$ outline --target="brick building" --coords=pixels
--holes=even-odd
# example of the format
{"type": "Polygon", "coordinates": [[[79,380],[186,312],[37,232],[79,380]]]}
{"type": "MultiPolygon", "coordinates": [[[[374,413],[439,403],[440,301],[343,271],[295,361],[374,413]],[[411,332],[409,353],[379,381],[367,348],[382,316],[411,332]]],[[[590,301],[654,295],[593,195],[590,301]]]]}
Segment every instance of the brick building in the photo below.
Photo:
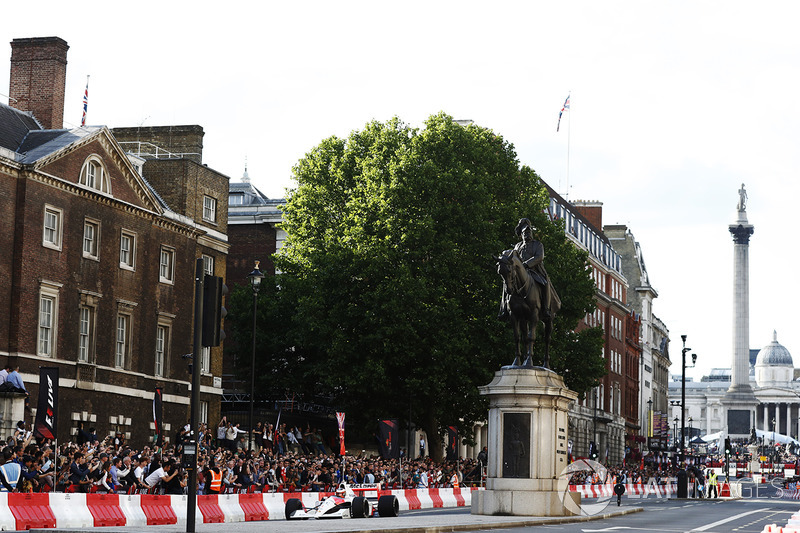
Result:
{"type": "MultiPolygon", "coordinates": [[[[280,206],[285,202],[284,198],[270,199],[253,185],[246,170],[240,182],[231,182],[229,186],[229,201],[227,214],[228,232],[230,251],[228,258],[228,286],[249,284],[248,275],[253,271],[255,260],[260,262],[260,270],[266,275],[275,275],[273,256],[281,247],[286,235],[279,225],[281,218],[280,206]]],[[[235,410],[240,400],[249,399],[249,381],[237,379],[235,371],[237,364],[234,356],[226,358],[223,370],[223,386],[225,390],[223,411],[235,410]]]]}
{"type": "Polygon", "coordinates": [[[623,274],[621,259],[602,230],[602,203],[582,201],[568,202],[545,184],[550,195],[550,214],[553,219],[563,220],[568,238],[577,246],[587,251],[596,287],[596,310],[585,318],[578,328],[601,326],[604,332],[603,356],[606,362],[607,374],[600,381],[599,386],[589,392],[583,400],[575,403],[570,411],[569,430],[574,456],[589,456],[589,442],[596,442],[600,459],[615,464],[621,463],[626,453],[626,443],[639,434],[638,405],[639,375],[638,329],[633,339],[630,327],[636,327],[636,321],[629,320],[630,310],[627,304],[628,281],[623,274]]]}
{"type": "Polygon", "coordinates": [[[669,370],[670,363],[669,352],[669,334],[665,324],[653,313],[654,301],[659,295],[652,285],[645,265],[642,247],[626,225],[606,225],[604,231],[614,247],[620,254],[624,271],[631,285],[628,295],[628,302],[633,312],[640,317],[640,326],[639,339],[641,354],[639,369],[640,379],[639,412],[638,416],[644,435],[651,438],[650,449],[655,450],[665,449],[667,441],[669,408],[668,402],[669,370]]]}
{"type": "MultiPolygon", "coordinates": [[[[120,430],[137,446],[152,438],[152,401],[156,386],[163,389],[164,430],[169,437],[188,420],[190,375],[183,354],[192,353],[192,338],[195,259],[203,257],[209,270],[224,277],[227,251],[226,221],[228,178],[201,165],[200,152],[181,148],[180,153],[192,153],[191,158],[164,149],[158,159],[139,149],[137,157],[119,141],[128,130],[121,130],[119,137],[103,126],[62,129],[67,43],[57,37],[13,40],[9,106],[0,103],[0,223],[7,229],[0,234],[0,274],[6,281],[0,288],[0,305],[6,312],[0,322],[0,361],[18,365],[32,398],[25,418],[30,422],[35,413],[39,366],[59,367],[59,440],[74,434],[79,421],[95,427],[100,437],[120,430]]],[[[214,421],[218,415],[221,392],[221,348],[204,352],[200,416],[214,421]]],[[[182,140],[201,144],[202,128],[192,127],[151,129],[150,134],[179,131],[182,140]]]]}
{"type": "Polygon", "coordinates": [[[254,261],[260,261],[260,268],[265,274],[274,275],[275,271],[272,257],[281,247],[286,235],[279,225],[281,218],[280,206],[285,203],[285,199],[270,199],[251,184],[246,169],[241,182],[231,182],[229,189],[228,222],[228,236],[231,248],[228,263],[229,278],[230,284],[248,284],[248,276],[253,269],[254,261]]]}

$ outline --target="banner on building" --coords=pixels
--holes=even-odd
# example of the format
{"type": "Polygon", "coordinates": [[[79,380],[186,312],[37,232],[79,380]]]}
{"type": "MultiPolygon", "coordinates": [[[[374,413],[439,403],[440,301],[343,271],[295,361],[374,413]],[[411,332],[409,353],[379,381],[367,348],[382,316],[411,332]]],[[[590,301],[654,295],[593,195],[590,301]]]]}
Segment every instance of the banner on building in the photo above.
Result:
{"type": "Polygon", "coordinates": [[[156,387],[153,403],[153,417],[156,434],[155,445],[159,447],[163,445],[162,420],[163,413],[162,396],[162,388],[156,387]]]}
{"type": "Polygon", "coordinates": [[[59,369],[55,367],[40,367],[39,397],[38,400],[36,418],[34,426],[34,437],[56,440],[57,430],[58,382],[59,384],[59,369]]]}
{"type": "Polygon", "coordinates": [[[339,441],[340,445],[339,454],[341,456],[345,455],[346,450],[345,447],[345,439],[344,435],[345,429],[345,412],[336,412],[336,416],[338,425],[339,433],[339,441]]]}
{"type": "Polygon", "coordinates": [[[381,456],[385,459],[399,459],[400,455],[399,436],[399,425],[397,419],[389,419],[385,420],[379,420],[378,437],[381,456]]]}
{"type": "Polygon", "coordinates": [[[455,426],[448,426],[448,441],[446,459],[449,461],[456,461],[458,458],[458,428],[455,426]]]}

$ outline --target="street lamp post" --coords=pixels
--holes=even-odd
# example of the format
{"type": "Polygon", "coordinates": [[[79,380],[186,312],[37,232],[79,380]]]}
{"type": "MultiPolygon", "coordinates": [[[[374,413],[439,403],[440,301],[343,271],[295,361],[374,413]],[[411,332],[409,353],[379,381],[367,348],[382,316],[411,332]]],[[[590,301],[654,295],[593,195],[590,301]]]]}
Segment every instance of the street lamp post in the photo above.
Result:
{"type": "Polygon", "coordinates": [[[693,429],[692,425],[693,419],[691,416],[688,418],[689,426],[689,437],[688,444],[690,452],[690,455],[693,455],[693,442],[692,444],[693,436],[693,429]]]}
{"type": "Polygon", "coordinates": [[[653,403],[652,398],[648,400],[648,425],[647,438],[648,436],[647,445],[648,449],[650,449],[651,440],[653,436],[652,417],[652,405],[653,403]]]}
{"type": "MultiPolygon", "coordinates": [[[[681,335],[683,344],[682,353],[682,375],[681,398],[681,437],[680,444],[679,461],[683,462],[683,455],[685,443],[685,400],[686,378],[686,354],[692,349],[686,347],[686,341],[687,335],[681,335]]],[[[692,364],[690,368],[694,366],[697,357],[696,354],[692,354],[692,364]]]]}
{"type": "MultiPolygon", "coordinates": [[[[772,418],[772,442],[770,448],[771,475],[774,476],[775,466],[775,446],[776,418],[772,418]]],[[[776,405],[776,413],[778,407],[776,405]]]]}
{"type": "Polygon", "coordinates": [[[678,438],[677,427],[679,419],[677,415],[672,422],[674,422],[673,427],[673,445],[677,451],[677,442],[678,438]]]}
{"type": "Polygon", "coordinates": [[[248,276],[251,286],[253,294],[253,317],[252,340],[251,375],[249,401],[248,454],[252,451],[254,407],[255,366],[256,344],[256,337],[257,295],[259,291],[261,281],[264,276],[259,267],[260,262],[255,260],[255,268],[248,276]]]}

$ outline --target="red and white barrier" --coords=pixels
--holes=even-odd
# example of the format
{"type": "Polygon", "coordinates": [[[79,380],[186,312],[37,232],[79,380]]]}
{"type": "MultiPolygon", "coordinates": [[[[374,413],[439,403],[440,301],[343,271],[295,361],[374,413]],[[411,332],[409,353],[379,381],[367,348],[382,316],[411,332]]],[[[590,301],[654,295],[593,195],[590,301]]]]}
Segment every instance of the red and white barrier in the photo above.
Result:
{"type": "MultiPolygon", "coordinates": [[[[64,493],[38,493],[28,494],[0,492],[0,531],[19,530],[34,528],[74,528],[136,526],[171,524],[186,524],[188,496],[182,495],[131,495],[64,493]]],[[[285,501],[291,498],[300,498],[306,506],[311,507],[331,493],[304,492],[300,493],[264,493],[217,495],[198,495],[196,518],[204,523],[236,522],[285,519],[285,501]]],[[[453,488],[432,489],[382,490],[377,495],[396,495],[401,510],[428,508],[445,508],[470,506],[473,488],[454,489],[453,488]]]]}
{"type": "Polygon", "coordinates": [[[94,527],[94,519],[92,514],[88,507],[86,494],[72,493],[50,493],[49,506],[56,519],[56,526],[60,528],[79,528],[94,527]]]}
{"type": "Polygon", "coordinates": [[[9,492],[0,492],[0,530],[6,531],[11,530],[16,530],[16,522],[14,516],[9,512],[8,499],[9,492]]]}

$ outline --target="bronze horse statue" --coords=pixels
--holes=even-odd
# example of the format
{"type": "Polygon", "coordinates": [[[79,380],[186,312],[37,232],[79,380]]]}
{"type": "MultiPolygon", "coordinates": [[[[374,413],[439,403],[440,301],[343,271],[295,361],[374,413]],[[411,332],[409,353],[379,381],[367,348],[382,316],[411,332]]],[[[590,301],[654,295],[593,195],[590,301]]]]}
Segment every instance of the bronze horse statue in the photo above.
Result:
{"type": "Polygon", "coordinates": [[[526,357],[522,367],[532,367],[533,344],[535,339],[537,327],[540,321],[544,324],[544,355],[542,363],[542,367],[549,369],[549,348],[553,326],[553,319],[556,313],[560,310],[561,302],[551,284],[550,291],[551,295],[550,314],[546,317],[542,312],[543,307],[542,296],[544,290],[531,276],[524,265],[517,251],[512,249],[504,251],[500,256],[496,258],[498,274],[502,277],[508,299],[507,306],[514,331],[517,353],[511,367],[519,367],[523,351],[526,357]]]}

